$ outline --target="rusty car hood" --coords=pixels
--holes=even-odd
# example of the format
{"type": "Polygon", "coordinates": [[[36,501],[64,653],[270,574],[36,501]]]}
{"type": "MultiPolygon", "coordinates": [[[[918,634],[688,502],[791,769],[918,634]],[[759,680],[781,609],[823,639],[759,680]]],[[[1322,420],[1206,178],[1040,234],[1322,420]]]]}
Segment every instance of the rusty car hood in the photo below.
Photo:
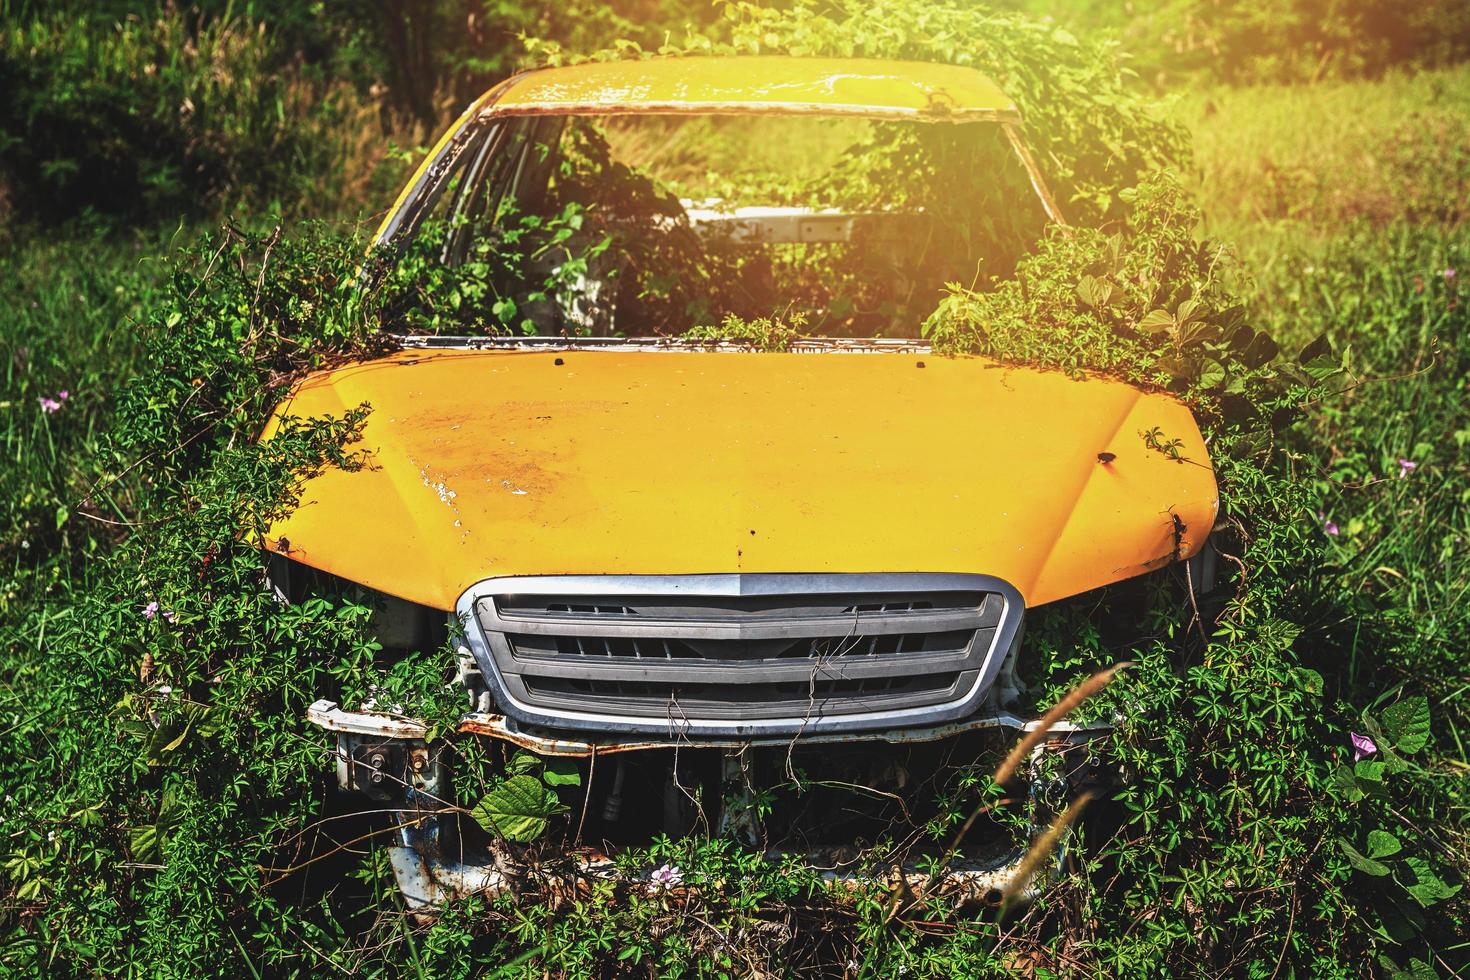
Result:
{"type": "Polygon", "coordinates": [[[265,543],[303,563],[402,598],[448,611],[471,584],[491,576],[796,572],[969,572],[1003,577],[1034,606],[1148,571],[1197,551],[1214,523],[1218,490],[1200,433],[1187,408],[1173,398],[1109,380],[1001,365],[983,358],[904,353],[788,353],[577,349],[409,351],[308,376],[279,408],[265,439],[283,416],[338,415],[363,403],[371,407],[359,445],[366,464],[358,471],[329,469],[305,481],[300,507],[270,530],[265,543]],[[1177,461],[1146,445],[1142,433],[1156,429],[1179,442],[1177,461]]]}

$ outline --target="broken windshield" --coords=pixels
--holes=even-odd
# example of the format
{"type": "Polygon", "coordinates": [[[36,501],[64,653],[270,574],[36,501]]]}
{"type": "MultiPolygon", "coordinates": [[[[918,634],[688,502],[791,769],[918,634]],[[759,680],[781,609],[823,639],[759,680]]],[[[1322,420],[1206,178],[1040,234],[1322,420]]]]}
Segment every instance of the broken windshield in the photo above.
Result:
{"type": "Polygon", "coordinates": [[[1045,224],[1043,209],[999,127],[984,124],[938,125],[847,117],[778,116],[530,115],[488,120],[470,130],[391,251],[384,286],[388,328],[411,334],[709,337],[766,322],[812,336],[915,338],[947,282],[974,285],[1008,273],[1045,224]]]}

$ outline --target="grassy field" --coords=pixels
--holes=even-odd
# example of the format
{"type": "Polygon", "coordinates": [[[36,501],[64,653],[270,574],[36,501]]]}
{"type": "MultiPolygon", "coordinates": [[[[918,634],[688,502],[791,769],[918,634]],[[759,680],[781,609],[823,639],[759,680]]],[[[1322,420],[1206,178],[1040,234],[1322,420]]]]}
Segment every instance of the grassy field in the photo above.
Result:
{"type": "Polygon", "coordinates": [[[1464,138],[1466,118],[1470,118],[1470,71],[1464,67],[1395,75],[1372,81],[1330,81],[1308,86],[1215,87],[1180,95],[1171,108],[1174,116],[1191,130],[1197,161],[1196,187],[1208,218],[1210,232],[1236,244],[1262,272],[1270,271],[1272,258],[1308,254],[1363,227],[1382,228],[1398,225],[1428,229],[1459,229],[1470,217],[1470,147],[1464,138]]]}
{"type": "MultiPolygon", "coordinates": [[[[257,868],[212,865],[207,830],[250,813],[266,831],[243,852],[270,866],[275,840],[301,828],[313,806],[277,807],[276,797],[316,793],[327,767],[322,747],[289,730],[260,736],[244,711],[279,720],[315,681],[357,683],[359,607],[335,607],[332,622],[277,622],[263,598],[218,598],[185,614],[193,632],[169,640],[158,623],[133,624],[139,604],[168,582],[186,596],[230,543],[211,539],[204,518],[223,507],[258,517],[271,470],[244,448],[264,391],[331,350],[259,328],[258,307],[302,323],[342,297],[309,263],[349,267],[361,229],[334,204],[329,226],[303,227],[311,207],[287,212],[282,281],[267,277],[232,233],[196,247],[233,212],[235,226],[268,229],[273,206],[210,189],[229,205],[156,222],[96,227],[87,216],[54,226],[19,221],[0,231],[0,622],[0,753],[82,757],[81,741],[121,745],[121,755],[75,779],[11,760],[0,820],[11,841],[1,847],[0,970],[77,973],[213,972],[232,960],[267,973],[458,974],[511,958],[525,975],[582,975],[634,975],[611,944],[652,926],[627,919],[606,930],[588,910],[496,908],[493,929],[480,908],[458,908],[433,932],[414,932],[387,897],[382,908],[351,908],[316,880],[262,893],[254,918],[231,918],[200,897],[256,889],[257,868]],[[230,724],[189,721],[177,735],[220,751],[265,752],[253,785],[210,771],[205,750],[170,769],[162,737],[134,748],[129,725],[145,715],[129,700],[79,718],[103,667],[147,675],[155,650],[187,662],[207,635],[248,650],[255,675],[222,683],[221,701],[240,710],[230,724]],[[205,417],[221,433],[223,468],[172,486],[196,445],[154,451],[205,417]],[[146,790],[128,791],[118,811],[152,817],[125,828],[100,828],[104,794],[162,773],[146,790]],[[78,845],[113,831],[158,879],[116,870],[105,847],[78,845]],[[91,648],[73,606],[103,620],[125,650],[91,648]],[[206,342],[173,329],[197,306],[225,325],[206,342]],[[151,351],[178,358],[181,374],[136,387],[151,351]],[[179,551],[150,553],[149,527],[179,527],[179,551]],[[309,674],[269,649],[318,644],[309,674]],[[173,832],[194,846],[170,871],[160,841],[173,832]],[[64,937],[111,923],[116,931],[89,942],[64,937]],[[183,813],[200,784],[219,791],[183,813]],[[122,575],[117,555],[153,571],[122,575]],[[57,667],[54,650],[69,651],[76,663],[57,667]]],[[[1318,951],[1342,975],[1450,976],[1470,963],[1464,881],[1470,873],[1470,360],[1470,65],[1373,78],[1234,87],[1210,84],[1176,94],[1168,111],[1191,133],[1196,163],[1187,178],[1204,211],[1203,233],[1230,244],[1241,261],[1233,283],[1255,327],[1276,336],[1288,361],[1321,334],[1349,368],[1331,392],[1282,416],[1273,446],[1293,482],[1275,519],[1323,554],[1307,594],[1290,600],[1303,614],[1279,645],[1311,650],[1312,667],[1269,680],[1321,696],[1304,730],[1334,743],[1304,747],[1346,760],[1351,750],[1326,715],[1371,732],[1395,705],[1427,698],[1434,734],[1390,771],[1394,796],[1359,769],[1312,788],[1344,807],[1364,796],[1383,802],[1390,824],[1348,828],[1394,834],[1435,860],[1433,873],[1402,860],[1391,875],[1415,900],[1375,898],[1390,882],[1329,841],[1325,869],[1371,909],[1403,906],[1408,934],[1385,911],[1334,919],[1331,942],[1379,956],[1368,967],[1318,951]]],[[[1234,881],[1214,882],[1211,867],[1170,868],[1138,893],[1192,924],[1151,921],[1155,939],[1092,936],[1078,945],[1098,958],[1063,971],[1094,976],[1153,962],[1160,942],[1187,950],[1195,932],[1222,935],[1254,914],[1234,881]],[[1212,919],[1198,908],[1221,895],[1242,903],[1212,919]]],[[[900,949],[915,974],[941,976],[989,939],[940,922],[943,952],[895,938],[877,905],[844,926],[874,948],[900,949]]],[[[1312,944],[1312,908],[1286,903],[1295,937],[1268,923],[1266,964],[1312,944]]],[[[630,961],[640,974],[680,973],[683,949],[664,935],[630,961]]],[[[351,871],[355,901],[380,889],[387,877],[380,850],[351,871]]],[[[341,138],[371,164],[373,194],[393,180],[360,131],[341,138]]],[[[771,879],[752,879],[733,901],[744,915],[770,899],[771,879]]],[[[701,859],[738,879],[741,859],[704,844],[701,859]]],[[[1288,799],[1253,801],[1278,806],[1283,827],[1305,819],[1288,799]]],[[[347,335],[361,324],[334,313],[322,336],[347,335]]],[[[243,557],[228,584],[247,591],[255,571],[243,557]]],[[[1248,860],[1260,837],[1221,845],[1248,860]]],[[[1069,919],[1055,929],[1085,935],[1097,926],[1069,919]]],[[[1276,575],[1271,557],[1245,577],[1276,575]]],[[[303,436],[300,459],[323,451],[303,436]]],[[[748,974],[750,965],[731,961],[725,975],[748,974]]],[[[1230,975],[1231,961],[1212,961],[1211,972],[1230,975]]],[[[1184,781],[1200,760],[1180,757],[1184,781]]],[[[385,202],[361,200],[363,219],[385,202]]],[[[1021,962],[997,959],[996,975],[1021,962]]]]}
{"type": "MultiPolygon", "coordinates": [[[[1245,291],[1255,315],[1282,340],[1303,344],[1322,332],[1350,351],[1357,383],[1312,413],[1300,463],[1317,471],[1324,518],[1335,524],[1332,546],[1351,589],[1376,598],[1400,634],[1423,640],[1402,645],[1386,657],[1403,680],[1432,688],[1464,765],[1467,738],[1465,645],[1470,636],[1464,605],[1470,590],[1470,428],[1470,339],[1462,278],[1470,257],[1470,146],[1463,137],[1470,117],[1470,72],[1463,67],[1363,81],[1208,89],[1182,95],[1172,109],[1193,135],[1197,158],[1196,189],[1206,213],[1207,232],[1235,246],[1252,278],[1245,291]]],[[[1352,648],[1344,666],[1354,671],[1365,652],[1352,648]]]]}

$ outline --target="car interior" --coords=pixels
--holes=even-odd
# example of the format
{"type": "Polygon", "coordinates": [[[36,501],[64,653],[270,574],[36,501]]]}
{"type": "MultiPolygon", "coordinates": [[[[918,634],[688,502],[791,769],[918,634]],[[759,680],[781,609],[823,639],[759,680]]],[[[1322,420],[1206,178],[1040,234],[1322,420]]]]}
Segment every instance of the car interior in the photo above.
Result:
{"type": "Polygon", "coordinates": [[[798,116],[534,115],[493,119],[473,130],[404,243],[389,282],[391,326],[407,333],[678,337],[691,330],[763,319],[778,321],[813,336],[914,338],[949,282],[972,287],[1007,273],[1045,226],[1045,215],[997,127],[980,124],[944,125],[798,116]]]}

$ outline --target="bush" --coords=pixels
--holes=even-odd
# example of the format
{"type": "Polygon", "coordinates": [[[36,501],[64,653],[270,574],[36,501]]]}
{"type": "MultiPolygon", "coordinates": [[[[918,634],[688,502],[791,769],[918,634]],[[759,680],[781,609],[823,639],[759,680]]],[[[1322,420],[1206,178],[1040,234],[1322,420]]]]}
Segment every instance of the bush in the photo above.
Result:
{"type": "Polygon", "coordinates": [[[1277,342],[1250,323],[1276,326],[1284,319],[1251,317],[1237,301],[1228,250],[1191,237],[1199,218],[1168,181],[1136,190],[1133,215],[1112,237],[1091,229],[1051,236],[1011,281],[983,294],[955,288],[929,325],[943,346],[1072,372],[1099,371],[1181,391],[1203,426],[1221,490],[1222,510],[1214,540],[1232,574],[1218,614],[1185,607],[1168,593],[1156,593],[1140,618],[1130,589],[1113,589],[1033,611],[1028,631],[1051,691],[1056,677],[1126,658],[1140,665],[1118,708],[1127,715],[1114,750],[1131,779],[1118,797],[1127,817],[1088,864],[1094,875],[1071,900],[1091,911],[1096,927],[1066,936],[1073,955],[1095,958],[1116,974],[1177,975],[1200,967],[1224,975],[1267,973],[1280,961],[1315,975],[1355,976],[1355,960],[1386,951],[1364,922],[1400,943],[1412,939],[1442,950],[1466,914],[1462,903],[1444,907],[1465,867],[1416,833],[1405,835],[1394,810],[1411,800],[1435,813],[1454,808],[1458,792],[1446,769],[1414,758],[1429,747],[1429,684],[1363,704],[1367,673],[1342,676],[1342,625],[1353,623],[1352,644],[1371,650],[1392,635],[1361,601],[1360,583],[1336,576],[1327,553],[1328,539],[1310,518],[1322,486],[1297,470],[1285,419],[1301,414],[1309,427],[1348,384],[1324,336],[1306,342],[1299,357],[1276,357],[1277,342]],[[1075,639],[1084,623],[1140,621],[1145,640],[1075,639]],[[1349,762],[1350,729],[1371,732],[1380,757],[1349,762]],[[1394,856],[1394,867],[1365,857],[1376,847],[1394,856]]]}
{"type": "MultiPolygon", "coordinates": [[[[468,902],[418,939],[377,918],[385,866],[369,856],[354,886],[317,821],[331,752],[300,718],[310,700],[378,686],[431,698],[449,663],[428,650],[405,674],[382,675],[366,625],[372,610],[348,595],[283,607],[270,598],[251,539],[275,512],[290,506],[296,475],[322,465],[350,465],[356,415],[298,423],[263,448],[249,441],[262,416],[295,373],[367,349],[372,305],[354,292],[354,244],[327,239],[221,241],[178,270],[149,331],[150,365],[126,391],[103,460],[110,473],[148,459],[134,492],[135,523],[125,541],[20,619],[9,653],[13,689],[38,709],[4,732],[11,900],[26,922],[1,953],[15,969],[37,969],[45,956],[98,972],[217,973],[241,954],[286,973],[303,961],[379,968],[404,957],[435,973],[513,961],[579,976],[601,972],[621,950],[677,973],[753,963],[828,965],[860,948],[876,972],[987,975],[1021,954],[1041,962],[1084,959],[1110,971],[1167,975],[1204,963],[1219,973],[1268,969],[1279,960],[1307,973],[1350,976],[1365,956],[1426,957],[1460,928],[1455,862],[1399,825],[1393,813],[1438,814],[1454,808],[1453,782],[1432,759],[1428,702],[1409,691],[1371,706],[1354,703],[1364,681],[1337,671],[1341,622],[1355,611],[1322,559],[1329,542],[1309,515],[1318,493],[1271,440],[1281,410],[1319,396],[1332,361],[1317,344],[1304,361],[1261,359],[1258,332],[1243,334],[1224,257],[1190,238],[1196,217],[1166,180],[1123,195],[1134,215],[1112,234],[1083,229],[1049,238],[1012,283],[981,294],[956,289],[930,325],[942,346],[1071,371],[1103,371],[1181,389],[1203,418],[1228,506],[1222,546],[1246,572],[1230,581],[1220,618],[1197,623],[1165,589],[1153,591],[1142,620],[1126,585],[1033,612],[1032,645],[1042,656],[1043,697],[1097,664],[1135,658],[1137,677],[1095,707],[1129,713],[1112,751],[1135,777],[1121,797],[1122,829],[1084,851],[1086,874],[1061,884],[1014,923],[980,923],[943,937],[889,921],[882,897],[842,910],[794,870],[765,868],[726,844],[663,841],[624,860],[679,863],[691,880],[720,880],[699,911],[739,943],[677,927],[688,909],[608,893],[570,911],[548,905],[468,902]],[[1124,619],[1146,629],[1079,641],[1078,623],[1124,619]],[[1374,734],[1379,758],[1350,763],[1349,726],[1374,734]],[[119,877],[99,888],[90,868],[119,868],[119,877]],[[1363,922],[1411,944],[1389,948],[1363,922]],[[781,941],[754,923],[782,920],[781,941]],[[1061,928],[1088,908],[1088,929],[1061,928]]],[[[950,913],[925,905],[929,922],[950,913]]]]}
{"type": "MultiPolygon", "coordinates": [[[[1063,19],[1077,31],[1118,33],[1135,56],[1141,73],[1162,83],[1199,80],[1245,85],[1267,82],[1313,82],[1326,78],[1378,76],[1395,67],[1436,67],[1460,62],[1470,56],[1470,9],[1456,0],[1435,0],[1407,5],[1386,0],[1346,0],[1334,3],[1308,0],[1154,0],[1133,4],[1085,3],[1070,9],[1063,19]]],[[[1027,0],[1014,0],[1006,5],[1053,17],[1056,7],[1027,0]]]]}
{"type": "Polygon", "coordinates": [[[92,212],[106,219],[172,221],[183,215],[202,215],[229,204],[296,206],[308,196],[330,196],[341,177],[338,136],[331,128],[344,95],[340,87],[313,85],[286,64],[266,26],[232,19],[197,19],[167,7],[148,19],[133,16],[115,21],[50,14],[0,25],[0,87],[7,95],[0,107],[0,196],[18,218],[52,221],[92,212]]]}
{"type": "MultiPolygon", "coordinates": [[[[902,0],[816,2],[804,0],[774,8],[740,0],[719,0],[720,22],[656,49],[658,54],[774,54],[912,59],[968,65],[986,72],[1021,108],[1029,140],[1070,220],[1083,224],[1125,211],[1117,192],[1135,184],[1145,174],[1189,159],[1185,131],[1162,116],[1154,99],[1138,92],[1113,42],[1080,38],[1049,24],[967,3],[917,4],[902,0]]],[[[576,59],[554,41],[531,38],[527,47],[533,57],[552,63],[576,59]]],[[[648,55],[639,44],[629,41],[587,57],[605,59],[648,55]]]]}
{"type": "Polygon", "coordinates": [[[244,949],[290,963],[301,923],[267,888],[261,869],[276,866],[276,847],[317,808],[324,748],[302,733],[302,711],[329,676],[351,674],[373,653],[360,631],[370,610],[346,600],[300,608],[278,606],[266,585],[253,540],[275,513],[289,505],[299,476],[323,465],[352,465],[347,445],[357,416],[292,423],[266,446],[253,443],[261,419],[297,372],[362,346],[363,323],[352,297],[355,242],[307,237],[292,242],[244,241],[229,234],[180,264],[144,326],[148,365],[121,394],[112,430],[87,473],[95,486],[127,487],[127,536],[112,549],[97,549],[69,576],[58,576],[6,619],[7,694],[24,708],[0,733],[0,782],[8,789],[0,819],[7,830],[7,935],[0,960],[30,974],[65,969],[161,975],[217,974],[244,949]]]}

